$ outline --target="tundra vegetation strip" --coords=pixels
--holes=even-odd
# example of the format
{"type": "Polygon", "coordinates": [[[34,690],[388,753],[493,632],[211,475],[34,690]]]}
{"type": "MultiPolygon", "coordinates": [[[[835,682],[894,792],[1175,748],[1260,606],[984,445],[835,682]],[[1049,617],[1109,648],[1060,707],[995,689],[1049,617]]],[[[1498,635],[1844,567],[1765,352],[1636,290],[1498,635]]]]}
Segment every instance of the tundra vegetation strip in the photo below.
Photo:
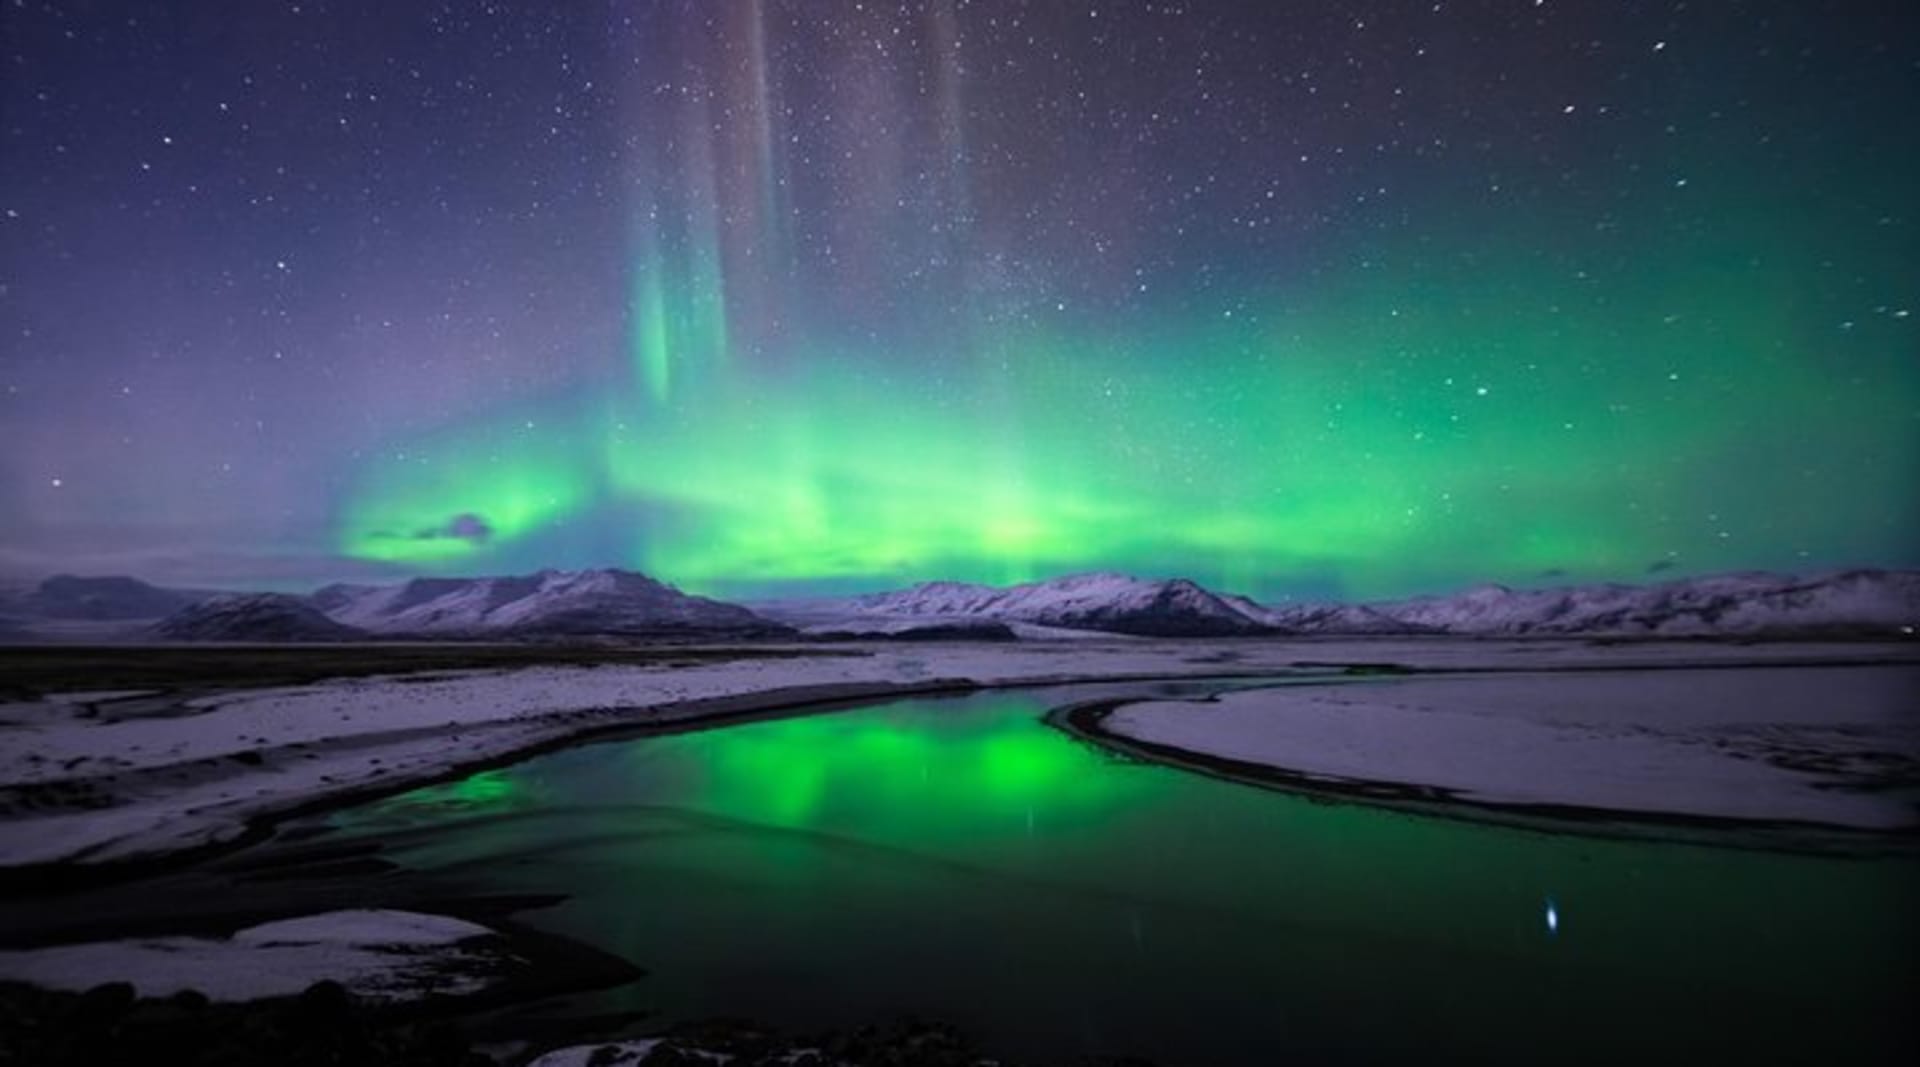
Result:
{"type": "Polygon", "coordinates": [[[765,645],[721,646],[666,644],[429,643],[425,642],[233,647],[162,645],[136,646],[36,646],[0,647],[0,698],[18,699],[76,689],[162,688],[235,689],[304,684],[328,679],[438,671],[497,670],[535,666],[681,666],[751,658],[789,658],[816,655],[849,655],[848,650],[765,645]]]}

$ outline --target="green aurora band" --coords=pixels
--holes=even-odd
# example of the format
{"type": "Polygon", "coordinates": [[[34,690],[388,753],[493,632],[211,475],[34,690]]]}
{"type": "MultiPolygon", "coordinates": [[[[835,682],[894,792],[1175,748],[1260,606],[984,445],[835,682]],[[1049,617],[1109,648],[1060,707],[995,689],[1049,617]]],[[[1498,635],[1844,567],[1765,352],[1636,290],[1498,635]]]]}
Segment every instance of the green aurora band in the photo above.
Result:
{"type": "Polygon", "coordinates": [[[695,589],[724,592],[828,581],[855,588],[937,577],[1010,582],[1095,566],[1189,576],[1269,592],[1303,580],[1355,595],[1383,595],[1476,577],[1524,579],[1548,570],[1599,578],[1634,577],[1658,560],[1695,570],[1872,558],[1913,524],[1905,487],[1920,483],[1909,321],[1881,315],[1844,330],[1787,296],[1797,279],[1748,268],[1683,281],[1654,274],[1589,285],[1578,304],[1523,262],[1506,271],[1424,276],[1364,271],[1317,294],[1241,302],[1272,311],[1166,317],[1153,325],[1008,329],[928,396],[924,372],[841,351],[809,351],[778,374],[727,374],[710,293],[688,298],[663,326],[657,302],[676,286],[646,282],[636,313],[637,382],[570,396],[410,445],[410,460],[370,470],[344,519],[343,546],[352,555],[456,573],[546,562],[541,536],[575,523],[620,527],[619,560],[695,589]],[[433,535],[455,515],[482,516],[492,536],[477,540],[433,535]],[[629,522],[598,518],[624,505],[629,522]]]}
{"type": "MultiPolygon", "coordinates": [[[[361,470],[338,511],[337,547],[347,555],[440,574],[619,564],[716,595],[871,589],[931,578],[1007,582],[1094,568],[1186,577],[1257,595],[1387,596],[1495,581],[1636,579],[1648,573],[1906,563],[1920,537],[1920,319],[1911,315],[1920,263],[1911,220],[1888,212],[1910,202],[1908,138],[1838,116],[1794,127],[1759,107],[1743,117],[1594,144],[1579,166],[1517,154],[1490,192],[1485,173],[1437,162],[1392,206],[1311,227],[1286,256],[1209,233],[1199,248],[1138,249],[1137,263],[1198,264],[1184,275],[1111,269],[1037,243],[1027,283],[982,289],[968,208],[947,212],[954,276],[923,281],[885,277],[891,249],[914,247],[929,216],[872,199],[799,218],[779,205],[777,136],[710,142],[708,113],[693,111],[648,166],[664,176],[634,217],[624,352],[583,353],[584,370],[536,402],[449,422],[361,470]],[[801,256],[791,230],[840,226],[869,241],[834,254],[866,280],[847,284],[801,256]]],[[[734,88],[736,114],[769,114],[762,70],[734,88]]],[[[986,196],[958,169],[950,182],[977,203],[986,196]]]]}

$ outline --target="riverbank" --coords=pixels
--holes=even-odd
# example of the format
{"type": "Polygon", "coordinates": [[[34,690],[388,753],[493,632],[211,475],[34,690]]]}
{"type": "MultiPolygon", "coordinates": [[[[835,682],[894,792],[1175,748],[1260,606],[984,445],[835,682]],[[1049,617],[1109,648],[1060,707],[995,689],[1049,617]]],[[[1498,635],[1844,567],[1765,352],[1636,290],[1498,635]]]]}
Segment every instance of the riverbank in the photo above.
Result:
{"type": "Polygon", "coordinates": [[[1496,675],[1407,675],[1363,685],[1301,685],[1233,691],[1202,700],[1099,701],[1057,711],[1053,721],[1080,737],[1137,756],[1257,785],[1442,814],[1590,828],[1722,831],[1732,840],[1797,847],[1879,847],[1920,833],[1920,666],[1832,667],[1785,664],[1709,671],[1525,672],[1496,675]]]}
{"type": "Polygon", "coordinates": [[[694,726],[888,696],[1096,680],[1403,670],[1469,672],[1911,662],[1912,645],[1651,643],[1404,639],[1349,641],[1249,640],[899,645],[684,647],[568,650],[571,659],[534,666],[455,666],[502,656],[556,656],[553,650],[321,648],[304,664],[292,649],[178,649],[99,649],[47,666],[45,650],[0,651],[0,663],[20,699],[0,705],[0,883],[31,889],[98,877],[233,846],[271,819],[393,793],[609,733],[694,726]],[[262,688],[233,688],[250,679],[299,679],[262,688]]]}

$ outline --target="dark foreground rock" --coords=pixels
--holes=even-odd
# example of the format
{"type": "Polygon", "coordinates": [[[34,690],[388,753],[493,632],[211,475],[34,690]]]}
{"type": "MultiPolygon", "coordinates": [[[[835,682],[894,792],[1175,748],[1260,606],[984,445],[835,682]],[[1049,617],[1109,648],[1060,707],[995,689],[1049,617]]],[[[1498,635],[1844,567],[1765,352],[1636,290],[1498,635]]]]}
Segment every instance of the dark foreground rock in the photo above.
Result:
{"type": "MultiPolygon", "coordinates": [[[[793,1037],[756,1023],[738,1020],[717,1020],[679,1025],[641,1052],[638,1045],[621,1042],[573,1047],[591,1049],[584,1061],[593,1067],[708,1067],[722,1061],[730,1067],[1018,1067],[1015,1062],[985,1052],[947,1024],[906,1019],[885,1024],[793,1037]]],[[[1148,1061],[1124,1058],[1085,1057],[1055,1062],[1065,1067],[1153,1067],[1148,1061]]]]}
{"type": "Polygon", "coordinates": [[[213,1003],[194,991],[163,998],[138,998],[126,983],[105,984],[81,994],[51,992],[16,983],[0,983],[0,1064],[70,1067],[148,1064],[217,1067],[269,1064],[284,1067],[355,1064],[370,1067],[491,1067],[493,1060],[472,1050],[457,1028],[447,1022],[425,1021],[356,1000],[335,982],[321,982],[297,996],[237,1004],[213,1003]]]}
{"type": "MultiPolygon", "coordinates": [[[[156,1064],[183,1067],[336,1067],[505,1067],[539,1058],[537,1051],[520,1051],[508,1059],[475,1047],[458,1021],[356,999],[336,982],[321,982],[297,996],[235,1004],[214,1003],[191,991],[164,998],[138,998],[130,985],[115,982],[79,994],[52,992],[17,983],[0,983],[0,1064],[45,1067],[156,1064]]],[[[949,1025],[910,1020],[795,1037],[749,1021],[724,1020],[679,1025],[639,1052],[631,1041],[579,1041],[570,1047],[588,1049],[585,1062],[600,1067],[709,1067],[718,1061],[736,1067],[1016,1067],[1013,1062],[984,1052],[949,1025]]],[[[1081,1058],[1055,1062],[1074,1067],[1152,1067],[1146,1061],[1114,1058],[1081,1058]]]]}

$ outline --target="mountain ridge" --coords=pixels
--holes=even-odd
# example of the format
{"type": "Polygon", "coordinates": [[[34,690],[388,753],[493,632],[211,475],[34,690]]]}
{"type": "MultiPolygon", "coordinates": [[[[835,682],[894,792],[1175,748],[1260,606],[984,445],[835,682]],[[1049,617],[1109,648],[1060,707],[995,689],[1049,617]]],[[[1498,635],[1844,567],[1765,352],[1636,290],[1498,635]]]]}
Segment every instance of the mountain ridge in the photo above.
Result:
{"type": "Polygon", "coordinates": [[[1483,582],[1450,594],[1360,602],[1261,602],[1241,595],[1216,592],[1186,578],[1143,578],[1101,570],[1006,586],[942,580],[852,597],[757,602],[753,608],[692,595],[639,572],[603,568],[474,578],[421,577],[389,584],[334,584],[307,594],[220,594],[160,587],[124,576],[89,578],[61,575],[11,592],[0,610],[10,640],[33,640],[37,624],[55,638],[124,640],[139,635],[195,640],[291,640],[537,638],[592,636],[789,636],[965,638],[969,634],[1039,638],[1072,636],[1183,637],[1287,636],[1911,637],[1920,621],[1920,571],[1856,568],[1798,576],[1746,570],[1638,584],[1606,582],[1527,588],[1483,582]]]}
{"type": "MultiPolygon", "coordinates": [[[[1317,636],[1455,635],[1460,636],[1910,636],[1920,617],[1920,572],[1857,568],[1804,577],[1749,571],[1677,579],[1645,585],[1605,582],[1527,589],[1483,582],[1456,593],[1377,601],[1263,604],[1245,596],[1216,593],[1185,579],[1140,579],[1105,571],[1004,587],[945,581],[924,583],[895,591],[808,603],[804,620],[797,612],[792,620],[827,628],[829,617],[873,626],[905,619],[980,619],[1143,636],[1221,636],[1262,634],[1317,636]]],[[[776,619],[784,613],[777,603],[761,604],[776,619]]]]}
{"type": "Polygon", "coordinates": [[[307,598],[280,593],[244,593],[217,596],[192,604],[161,619],[150,628],[153,636],[172,641],[259,642],[338,642],[363,640],[368,636],[364,631],[336,622],[317,609],[307,598]]]}
{"type": "Polygon", "coordinates": [[[726,633],[741,636],[775,636],[789,629],[738,605],[691,595],[638,572],[606,568],[577,571],[543,570],[530,575],[471,578],[418,578],[395,585],[332,585],[316,591],[309,601],[332,621],[378,635],[457,636],[483,635],[538,636],[577,635],[640,635],[686,633],[726,633]]]}
{"type": "Polygon", "coordinates": [[[900,591],[851,598],[865,614],[985,618],[1068,629],[1095,630],[1136,636],[1169,637],[1237,636],[1259,633],[1271,629],[1217,595],[1186,579],[1145,579],[1104,571],[1070,575],[1041,582],[999,587],[952,582],[928,582],[900,591]]]}

